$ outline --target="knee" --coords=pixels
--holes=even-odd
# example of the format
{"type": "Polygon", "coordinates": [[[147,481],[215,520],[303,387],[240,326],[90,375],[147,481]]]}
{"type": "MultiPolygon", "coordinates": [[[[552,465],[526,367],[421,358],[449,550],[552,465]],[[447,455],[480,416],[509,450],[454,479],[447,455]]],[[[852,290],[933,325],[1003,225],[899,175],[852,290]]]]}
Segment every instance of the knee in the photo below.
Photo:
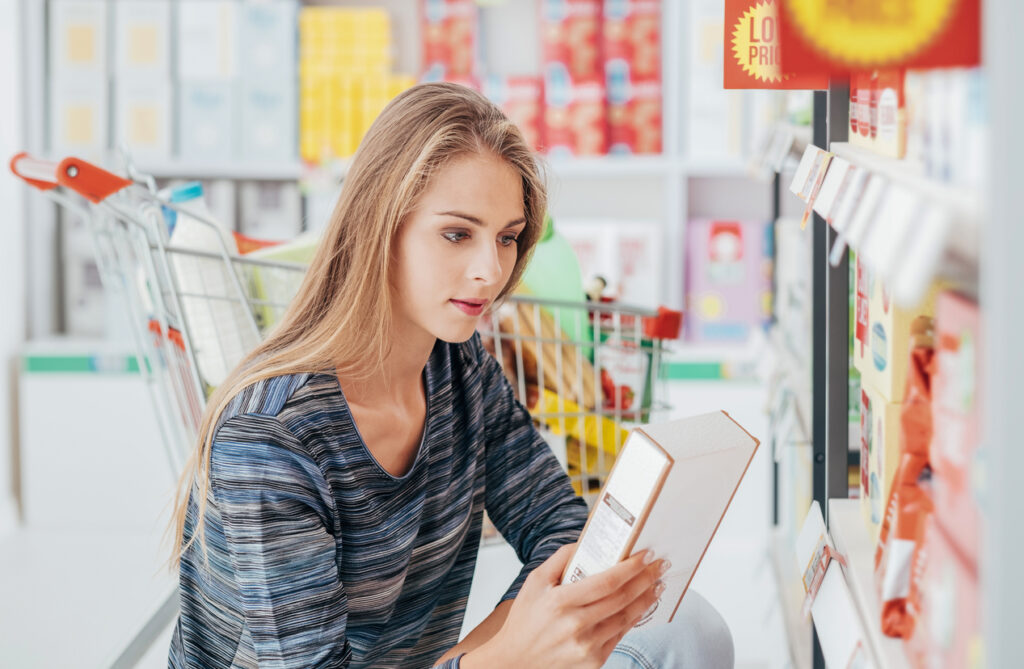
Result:
{"type": "Polygon", "coordinates": [[[673,624],[679,624],[686,629],[689,642],[686,652],[688,656],[682,666],[705,667],[712,669],[733,669],[735,653],[732,635],[728,625],[717,609],[698,593],[690,589],[685,596],[678,610],[673,624]]]}

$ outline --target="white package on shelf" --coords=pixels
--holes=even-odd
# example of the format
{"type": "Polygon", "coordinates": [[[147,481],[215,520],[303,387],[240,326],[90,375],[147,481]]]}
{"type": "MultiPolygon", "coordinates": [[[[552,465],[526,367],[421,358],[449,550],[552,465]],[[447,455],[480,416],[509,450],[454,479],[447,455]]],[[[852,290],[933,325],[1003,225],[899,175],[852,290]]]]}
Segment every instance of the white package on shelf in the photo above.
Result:
{"type": "Polygon", "coordinates": [[[138,79],[168,79],[170,75],[170,52],[171,8],[169,0],[134,0],[129,2],[121,1],[113,4],[114,16],[114,71],[119,76],[126,76],[138,79]]]}
{"type": "Polygon", "coordinates": [[[236,84],[229,80],[216,81],[183,81],[178,88],[178,112],[176,120],[179,158],[189,160],[233,160],[237,157],[235,125],[236,117],[236,84]]]}
{"type": "Polygon", "coordinates": [[[214,80],[232,79],[238,71],[237,57],[238,51],[237,38],[238,30],[237,19],[238,3],[227,0],[179,0],[178,5],[176,52],[177,56],[177,75],[181,81],[214,80]]]}
{"type": "Polygon", "coordinates": [[[108,3],[104,0],[65,0],[49,3],[50,14],[49,37],[49,58],[50,76],[54,78],[84,77],[105,77],[108,69],[107,58],[109,37],[107,27],[108,3]]]}
{"type": "Polygon", "coordinates": [[[297,38],[297,3],[293,0],[275,0],[268,2],[245,2],[239,7],[238,49],[237,61],[243,76],[252,73],[259,77],[281,78],[285,76],[294,76],[296,70],[297,38]]]}
{"type": "Polygon", "coordinates": [[[52,78],[50,84],[49,150],[55,155],[74,155],[87,160],[101,161],[108,146],[109,113],[108,106],[108,84],[105,76],[82,76],[72,78],[52,78]]]}
{"type": "Polygon", "coordinates": [[[133,159],[160,161],[167,160],[171,154],[171,83],[166,80],[147,81],[122,78],[115,83],[115,140],[118,145],[124,145],[133,159]]]}
{"type": "Polygon", "coordinates": [[[240,210],[239,223],[239,230],[242,234],[259,239],[281,241],[288,241],[298,236],[301,231],[301,195],[297,184],[290,182],[244,182],[240,185],[239,206],[240,210]]]}
{"type": "Polygon", "coordinates": [[[261,81],[245,81],[241,83],[239,110],[241,121],[240,155],[243,159],[263,161],[294,160],[297,150],[297,101],[295,79],[291,76],[261,81]]]}

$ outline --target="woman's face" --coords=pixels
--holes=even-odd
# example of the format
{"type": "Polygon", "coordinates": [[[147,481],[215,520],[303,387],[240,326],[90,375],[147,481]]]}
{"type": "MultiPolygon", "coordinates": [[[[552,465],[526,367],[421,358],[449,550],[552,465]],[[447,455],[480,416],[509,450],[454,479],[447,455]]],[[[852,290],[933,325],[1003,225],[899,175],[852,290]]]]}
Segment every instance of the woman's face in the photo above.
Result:
{"type": "Polygon", "coordinates": [[[462,342],[472,336],[481,315],[490,306],[509,280],[517,258],[517,238],[526,226],[520,173],[504,161],[490,154],[470,154],[453,160],[438,171],[425,191],[419,204],[399,231],[397,242],[397,268],[393,283],[396,309],[395,322],[399,336],[433,338],[449,342],[462,342]]]}

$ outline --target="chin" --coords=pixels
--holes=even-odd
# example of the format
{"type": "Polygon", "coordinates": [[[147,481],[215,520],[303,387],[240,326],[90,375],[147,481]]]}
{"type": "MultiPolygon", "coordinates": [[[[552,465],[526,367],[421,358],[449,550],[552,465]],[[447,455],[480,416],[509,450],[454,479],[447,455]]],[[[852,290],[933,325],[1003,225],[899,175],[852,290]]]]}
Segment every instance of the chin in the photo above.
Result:
{"type": "Polygon", "coordinates": [[[450,326],[445,328],[439,328],[433,333],[435,337],[447,343],[456,344],[460,344],[469,340],[476,331],[476,321],[473,324],[459,327],[450,326]]]}

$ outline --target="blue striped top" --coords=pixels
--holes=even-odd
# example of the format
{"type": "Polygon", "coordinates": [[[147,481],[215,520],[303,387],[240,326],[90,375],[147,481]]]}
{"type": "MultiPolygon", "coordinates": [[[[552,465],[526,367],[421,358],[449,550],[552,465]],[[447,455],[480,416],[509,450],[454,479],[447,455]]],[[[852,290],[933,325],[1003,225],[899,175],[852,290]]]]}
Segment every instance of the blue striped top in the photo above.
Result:
{"type": "MultiPolygon", "coordinates": [[[[219,420],[212,448],[210,489],[205,522],[207,562],[197,541],[182,557],[180,572],[181,610],[170,648],[169,667],[430,667],[458,641],[476,560],[484,509],[525,565],[501,600],[515,597],[528,574],[563,544],[577,540],[588,510],[513,393],[500,368],[476,336],[462,344],[436,343],[424,371],[427,406],[424,434],[412,468],[402,477],[391,476],[372,456],[356,428],[334,373],[284,375],[257,383],[239,393],[219,420]]],[[[185,541],[193,535],[197,510],[194,487],[185,527],[185,541]]]]}

